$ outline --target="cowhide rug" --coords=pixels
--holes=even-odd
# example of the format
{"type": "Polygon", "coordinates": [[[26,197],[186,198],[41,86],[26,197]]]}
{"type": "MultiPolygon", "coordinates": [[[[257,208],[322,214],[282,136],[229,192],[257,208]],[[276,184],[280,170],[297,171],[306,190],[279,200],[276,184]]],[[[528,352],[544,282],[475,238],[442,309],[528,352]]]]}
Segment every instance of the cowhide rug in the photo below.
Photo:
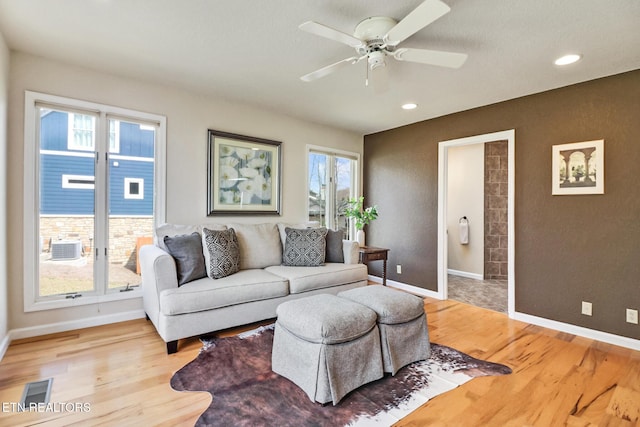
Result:
{"type": "Polygon", "coordinates": [[[511,369],[506,366],[476,359],[452,348],[431,343],[432,355],[429,360],[414,363],[403,368],[394,377],[386,376],[382,379],[368,384],[350,393],[336,406],[329,405],[325,406],[311,402],[304,392],[291,382],[271,371],[271,352],[273,337],[273,324],[234,337],[203,339],[203,348],[196,358],[173,375],[170,386],[179,391],[207,391],[212,394],[212,403],[197,421],[196,426],[296,426],[326,426],[391,425],[433,397],[450,390],[476,377],[483,376],[511,374],[511,369]]]}

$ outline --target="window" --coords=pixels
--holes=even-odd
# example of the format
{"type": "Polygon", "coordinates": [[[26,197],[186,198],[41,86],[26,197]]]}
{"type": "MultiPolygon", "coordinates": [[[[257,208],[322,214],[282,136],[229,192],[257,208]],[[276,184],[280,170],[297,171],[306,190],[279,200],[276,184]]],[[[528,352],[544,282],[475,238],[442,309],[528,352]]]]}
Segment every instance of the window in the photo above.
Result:
{"type": "Polygon", "coordinates": [[[64,174],[62,176],[62,188],[88,189],[95,189],[95,176],[70,175],[64,174]]]}
{"type": "MultiPolygon", "coordinates": [[[[75,113],[68,113],[68,150],[93,151],[95,146],[95,117],[91,115],[87,115],[75,113]]],[[[120,144],[120,121],[114,120],[109,122],[109,152],[114,153],[118,153],[120,144]]],[[[54,110],[50,109],[43,109],[43,112],[48,113],[54,110]]]]}
{"type": "MultiPolygon", "coordinates": [[[[93,151],[95,144],[95,116],[73,113],[68,113],[68,146],[69,150],[93,151]]],[[[52,109],[43,109],[43,112],[50,112],[52,109]]]]}
{"type": "Polygon", "coordinates": [[[307,193],[308,199],[307,209],[309,221],[316,221],[330,229],[343,230],[347,239],[351,236],[353,228],[344,214],[349,199],[357,196],[357,185],[359,174],[359,157],[358,153],[340,152],[320,147],[308,147],[308,159],[307,163],[308,177],[307,193]]]}
{"type": "Polygon", "coordinates": [[[109,153],[120,153],[120,121],[116,120],[109,120],[109,153]]]}
{"type": "Polygon", "coordinates": [[[25,101],[24,183],[27,196],[24,202],[24,311],[42,310],[139,297],[140,275],[136,268],[137,243],[152,237],[156,225],[164,221],[166,119],[161,116],[104,105],[27,91],[25,101]],[[145,182],[148,194],[145,198],[145,182]]]}
{"type": "Polygon", "coordinates": [[[138,178],[124,178],[124,199],[144,199],[144,179],[138,178]]]}

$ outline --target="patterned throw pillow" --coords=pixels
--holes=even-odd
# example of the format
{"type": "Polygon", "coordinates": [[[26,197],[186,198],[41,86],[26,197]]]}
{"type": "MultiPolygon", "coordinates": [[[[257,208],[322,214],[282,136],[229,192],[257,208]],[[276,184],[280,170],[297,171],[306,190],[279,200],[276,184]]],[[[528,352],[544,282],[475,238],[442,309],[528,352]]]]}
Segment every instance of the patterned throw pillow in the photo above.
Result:
{"type": "Polygon", "coordinates": [[[288,266],[318,266],[323,265],[325,261],[327,228],[318,228],[296,229],[287,227],[285,230],[286,234],[285,246],[283,256],[283,265],[288,266]]]}
{"type": "Polygon", "coordinates": [[[203,240],[206,246],[205,257],[207,274],[210,278],[215,279],[226,277],[239,271],[240,257],[239,247],[237,237],[233,228],[225,230],[210,230],[204,227],[203,232],[203,240]]]}

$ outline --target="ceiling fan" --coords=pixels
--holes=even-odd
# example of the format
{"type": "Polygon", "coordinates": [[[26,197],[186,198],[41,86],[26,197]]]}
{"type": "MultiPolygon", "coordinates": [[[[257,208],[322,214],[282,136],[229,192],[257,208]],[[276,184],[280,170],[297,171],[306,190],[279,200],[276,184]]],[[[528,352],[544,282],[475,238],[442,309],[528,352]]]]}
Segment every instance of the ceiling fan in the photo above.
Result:
{"type": "Polygon", "coordinates": [[[450,7],[439,0],[426,0],[399,22],[390,17],[369,17],[360,22],[355,28],[353,36],[313,21],[307,21],[298,27],[304,31],[348,45],[356,50],[357,55],[342,60],[302,76],[301,80],[308,82],[321,78],[347,65],[355,64],[367,59],[367,85],[369,71],[386,65],[385,58],[390,56],[397,60],[454,68],[459,68],[467,60],[467,55],[462,53],[410,48],[397,48],[400,43],[450,11],[450,7]]]}

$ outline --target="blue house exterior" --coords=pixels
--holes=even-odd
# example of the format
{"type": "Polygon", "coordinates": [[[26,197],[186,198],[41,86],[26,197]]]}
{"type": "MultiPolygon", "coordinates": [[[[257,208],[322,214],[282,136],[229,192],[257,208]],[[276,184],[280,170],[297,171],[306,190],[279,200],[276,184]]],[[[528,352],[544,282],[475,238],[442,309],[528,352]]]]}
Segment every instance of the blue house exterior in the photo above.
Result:
{"type": "MultiPolygon", "coordinates": [[[[88,144],[82,147],[71,141],[70,121],[74,114],[58,111],[48,111],[41,117],[40,134],[41,148],[40,155],[40,213],[44,215],[94,215],[95,158],[95,150],[88,144]]],[[[127,216],[151,216],[153,212],[154,144],[154,130],[135,123],[112,121],[109,161],[109,214],[127,216]]],[[[90,116],[82,117],[90,120],[90,116]]],[[[90,138],[83,142],[91,142],[90,138]]]]}

